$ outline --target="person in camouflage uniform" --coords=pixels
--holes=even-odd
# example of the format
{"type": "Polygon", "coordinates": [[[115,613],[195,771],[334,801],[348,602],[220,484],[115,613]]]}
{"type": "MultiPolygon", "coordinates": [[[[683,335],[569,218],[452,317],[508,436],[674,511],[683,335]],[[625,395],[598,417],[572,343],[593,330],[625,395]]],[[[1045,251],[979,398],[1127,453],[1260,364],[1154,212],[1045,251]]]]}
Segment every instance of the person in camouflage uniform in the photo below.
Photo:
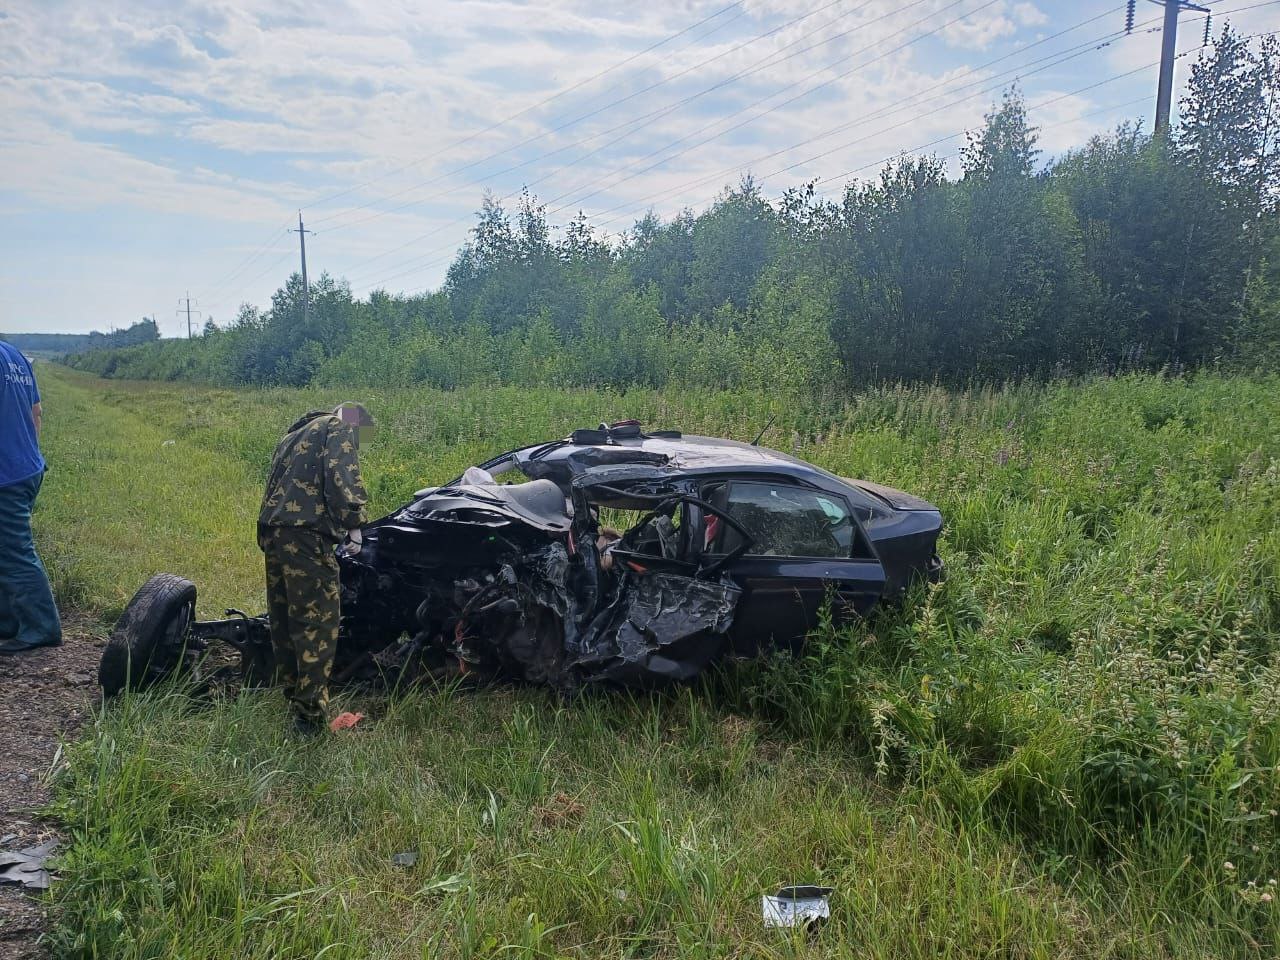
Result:
{"type": "Polygon", "coordinates": [[[361,405],[345,403],[333,411],[311,411],[291,426],[274,454],[258,520],[258,542],[265,555],[270,630],[278,678],[291,705],[296,728],[307,733],[321,731],[326,718],[328,683],[338,637],[339,613],[339,573],[334,546],[363,524],[366,498],[358,461],[358,444],[372,432],[373,421],[361,405]]]}

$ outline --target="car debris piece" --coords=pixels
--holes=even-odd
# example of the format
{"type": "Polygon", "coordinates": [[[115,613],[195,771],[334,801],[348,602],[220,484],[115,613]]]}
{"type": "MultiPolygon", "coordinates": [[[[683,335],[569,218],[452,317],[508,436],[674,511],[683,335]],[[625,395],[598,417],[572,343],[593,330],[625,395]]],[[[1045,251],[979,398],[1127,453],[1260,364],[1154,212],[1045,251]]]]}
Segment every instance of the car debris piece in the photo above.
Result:
{"type": "Polygon", "coordinates": [[[10,851],[0,851],[0,883],[18,884],[26,889],[39,891],[48,890],[52,879],[46,865],[59,843],[55,840],[50,840],[37,846],[14,852],[10,851]]]}
{"type": "MultiPolygon", "coordinates": [[[[943,521],[936,507],[909,494],[865,481],[844,479],[784,453],[730,440],[646,430],[631,420],[512,450],[473,467],[449,483],[419,491],[399,509],[358,529],[336,551],[340,574],[341,614],[333,683],[404,685],[426,678],[512,679],[572,692],[586,685],[653,687],[689,680],[720,658],[755,656],[773,647],[796,648],[829,610],[837,618],[865,614],[878,604],[900,600],[911,582],[943,575],[936,547],[943,521]]],[[[267,617],[227,611],[223,620],[195,619],[195,584],[171,574],[158,574],[140,588],[116,626],[100,664],[99,681],[108,696],[202,669],[209,644],[224,643],[239,653],[242,681],[248,686],[269,682],[276,672],[267,617]]]]}
{"type": "Polygon", "coordinates": [[[762,910],[765,927],[790,927],[814,925],[830,917],[829,897],[834,888],[808,885],[782,887],[775,894],[762,896],[762,910]]]}

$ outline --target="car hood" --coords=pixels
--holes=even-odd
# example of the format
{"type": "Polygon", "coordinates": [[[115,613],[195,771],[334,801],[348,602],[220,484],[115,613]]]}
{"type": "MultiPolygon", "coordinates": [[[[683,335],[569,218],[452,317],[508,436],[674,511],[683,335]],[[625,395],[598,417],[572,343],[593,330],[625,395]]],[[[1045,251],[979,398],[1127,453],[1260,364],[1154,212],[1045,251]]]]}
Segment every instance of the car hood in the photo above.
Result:
{"type": "Polygon", "coordinates": [[[571,522],[564,493],[551,481],[543,479],[519,484],[482,484],[460,483],[438,488],[428,488],[417,492],[413,501],[393,516],[415,520],[475,520],[484,523],[486,517],[496,516],[516,521],[543,532],[560,534],[568,532],[571,522]]]}

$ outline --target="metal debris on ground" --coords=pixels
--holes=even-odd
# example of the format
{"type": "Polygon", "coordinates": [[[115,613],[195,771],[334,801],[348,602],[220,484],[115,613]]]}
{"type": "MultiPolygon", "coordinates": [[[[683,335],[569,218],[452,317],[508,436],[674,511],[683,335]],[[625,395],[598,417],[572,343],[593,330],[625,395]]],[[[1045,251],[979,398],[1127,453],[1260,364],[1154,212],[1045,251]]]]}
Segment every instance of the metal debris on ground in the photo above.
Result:
{"type": "Polygon", "coordinates": [[[18,884],[29,890],[48,890],[52,878],[46,867],[47,860],[52,856],[58,844],[56,840],[49,840],[42,844],[19,851],[0,851],[0,883],[18,884]]]}
{"type": "Polygon", "coordinates": [[[392,864],[401,867],[412,867],[418,862],[419,856],[418,852],[410,850],[393,854],[390,859],[392,864]]]}
{"type": "Polygon", "coordinates": [[[794,927],[804,925],[814,925],[830,917],[829,897],[834,888],[809,885],[783,887],[773,895],[762,895],[762,910],[765,927],[794,927]]]}

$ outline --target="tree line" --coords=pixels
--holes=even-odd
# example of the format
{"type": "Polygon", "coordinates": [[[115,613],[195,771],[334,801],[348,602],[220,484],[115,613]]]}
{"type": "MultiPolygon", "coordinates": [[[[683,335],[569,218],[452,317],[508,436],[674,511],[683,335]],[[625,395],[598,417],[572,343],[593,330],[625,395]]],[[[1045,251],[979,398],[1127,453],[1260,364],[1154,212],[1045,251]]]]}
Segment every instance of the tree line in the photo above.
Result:
{"type": "Polygon", "coordinates": [[[159,339],[158,327],[153,319],[144,318],[128,327],[104,333],[97,331],[84,334],[16,333],[10,334],[0,333],[0,338],[29,354],[41,354],[58,355],[131,346],[152,342],[159,339]]]}
{"type": "Polygon", "coordinates": [[[1176,129],[1153,135],[1127,123],[1053,160],[1043,160],[1022,97],[1011,90],[968,138],[955,179],[935,156],[900,156],[870,182],[850,183],[837,199],[822,199],[808,183],[771,202],[748,176],[705,209],[663,220],[650,212],[618,242],[606,243],[583,215],[554,232],[536,198],[526,193],[512,211],[486,196],[470,235],[438,291],[406,297],[379,290],[358,300],[344,281],[325,275],[313,287],[304,320],[301,278],[293,275],[265,310],[246,303],[223,329],[209,323],[201,337],[74,355],[68,362],[101,375],[261,384],[353,383],[428,384],[445,388],[477,383],[747,387],[821,392],[883,380],[962,382],[1132,369],[1185,369],[1210,364],[1274,368],[1280,349],[1280,46],[1273,36],[1252,44],[1227,28],[1194,65],[1176,129]]]}

